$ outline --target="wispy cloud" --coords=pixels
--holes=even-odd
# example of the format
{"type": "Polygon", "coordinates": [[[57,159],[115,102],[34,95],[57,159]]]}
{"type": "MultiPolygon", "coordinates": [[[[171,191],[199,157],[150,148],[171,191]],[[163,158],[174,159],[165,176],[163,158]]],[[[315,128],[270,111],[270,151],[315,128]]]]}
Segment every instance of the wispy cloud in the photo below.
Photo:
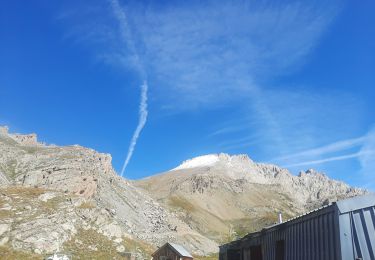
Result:
{"type": "Polygon", "coordinates": [[[359,157],[359,161],[361,165],[361,174],[365,176],[365,178],[366,178],[372,182],[372,188],[374,188],[375,190],[375,125],[368,133],[366,136],[366,140],[361,148],[360,152],[361,154],[359,157]]]}
{"type": "Polygon", "coordinates": [[[229,126],[221,128],[217,130],[216,130],[208,135],[209,136],[211,137],[214,136],[226,134],[233,133],[245,130],[249,128],[249,126],[248,125],[244,125],[238,126],[238,125],[236,126],[229,126]]]}
{"type": "MultiPolygon", "coordinates": [[[[252,114],[251,123],[240,127],[245,128],[256,120],[256,125],[250,130],[262,132],[272,144],[275,152],[288,153],[289,138],[284,135],[284,122],[270,97],[275,98],[281,89],[273,90],[263,82],[265,78],[269,79],[281,74],[287,74],[301,67],[312,50],[316,46],[334,18],[338,9],[336,5],[324,3],[320,5],[293,2],[285,4],[271,4],[266,2],[234,1],[208,1],[204,2],[192,1],[188,5],[175,3],[171,5],[167,4],[161,8],[151,4],[146,7],[134,8],[131,14],[133,23],[139,33],[137,38],[143,45],[142,53],[151,72],[150,78],[160,86],[155,92],[155,98],[174,110],[181,110],[210,107],[223,106],[229,103],[248,107],[248,113],[252,114]]],[[[211,137],[220,137],[226,134],[242,131],[236,126],[228,126],[212,132],[211,137]]],[[[283,99],[282,105],[289,105],[288,100],[283,99]]],[[[305,110],[302,106],[298,110],[305,110]]],[[[280,103],[281,98],[275,102],[280,103]]]]}
{"type": "Polygon", "coordinates": [[[223,150],[221,151],[228,151],[237,149],[241,148],[245,148],[253,146],[259,142],[256,140],[254,140],[252,141],[239,142],[237,143],[233,142],[232,144],[229,144],[221,146],[219,147],[223,150]]]}
{"type": "Polygon", "coordinates": [[[147,103],[147,96],[148,90],[147,75],[142,61],[138,53],[132,34],[130,30],[126,13],[124,8],[120,6],[119,2],[116,0],[111,0],[112,9],[115,17],[118,21],[120,28],[121,37],[127,45],[128,49],[127,57],[131,57],[128,60],[130,64],[137,72],[144,81],[141,87],[141,98],[139,108],[139,119],[138,124],[134,132],[130,142],[127,155],[120,173],[122,177],[123,176],[132,156],[141,132],[147,121],[148,112],[147,103]]]}
{"type": "Polygon", "coordinates": [[[312,149],[310,149],[271,160],[273,162],[281,163],[285,168],[292,168],[304,166],[312,167],[316,165],[329,163],[337,161],[356,159],[360,163],[361,169],[356,178],[362,178],[372,182],[373,186],[375,183],[375,164],[374,160],[375,156],[375,126],[369,132],[362,136],[358,137],[339,141],[312,149]],[[351,150],[355,150],[355,152],[347,152],[351,150]]]}
{"type": "Polygon", "coordinates": [[[157,6],[149,5],[145,8],[133,9],[132,14],[133,22],[139,32],[138,39],[144,46],[142,54],[147,59],[147,65],[154,72],[149,76],[163,87],[160,98],[175,105],[175,109],[185,109],[198,106],[216,105],[243,98],[254,97],[253,101],[255,105],[258,98],[259,86],[258,80],[264,77],[271,77],[292,69],[299,64],[315,45],[334,15],[331,8],[326,6],[319,8],[313,5],[296,3],[284,4],[263,4],[245,1],[223,1],[219,3],[215,1],[200,2],[192,1],[188,5],[175,3],[161,8],[157,6]]]}
{"type": "Polygon", "coordinates": [[[147,105],[147,95],[148,87],[147,82],[144,82],[142,86],[141,87],[141,98],[139,110],[139,121],[135,131],[131,140],[127,155],[121,171],[121,176],[123,176],[127,166],[133,154],[137,141],[142,130],[146,123],[148,114],[147,105]]]}
{"type": "MultiPolygon", "coordinates": [[[[337,132],[336,126],[344,125],[347,129],[356,126],[355,122],[350,121],[358,110],[352,99],[332,92],[311,91],[305,92],[303,87],[285,86],[268,86],[266,80],[293,72],[305,64],[313,50],[329,27],[340,8],[336,2],[315,2],[303,3],[296,1],[285,3],[278,3],[246,1],[197,1],[165,3],[161,5],[156,1],[145,4],[138,2],[129,2],[121,6],[117,0],[111,0],[111,6],[119,28],[107,21],[101,26],[100,39],[109,38],[101,57],[109,62],[119,62],[126,66],[137,70],[144,81],[155,83],[158,87],[153,89],[153,99],[161,107],[175,111],[231,105],[246,107],[242,116],[247,118],[245,124],[221,126],[209,136],[218,139],[229,149],[247,146],[262,142],[270,159],[287,153],[294,158],[278,157],[293,164],[297,162],[291,160],[303,155],[307,161],[323,160],[320,158],[310,158],[323,151],[305,148],[318,146],[329,141],[337,132]],[[120,41],[115,39],[117,28],[121,36],[120,41]],[[258,136],[254,143],[250,136],[254,134],[258,136]],[[234,139],[225,139],[230,135],[235,133],[234,139]],[[346,117],[342,118],[337,111],[341,111],[346,117]],[[297,151],[302,151],[306,153],[298,155],[297,151]],[[147,80],[143,79],[147,73],[147,80]]],[[[348,142],[320,148],[328,152],[348,146],[348,142]]],[[[351,140],[353,146],[360,140],[351,140]]],[[[137,128],[133,137],[138,137],[137,128]]],[[[140,115],[139,126],[143,125],[140,115]]]]}
{"type": "Polygon", "coordinates": [[[302,158],[310,157],[319,156],[331,153],[339,152],[344,151],[348,149],[362,145],[366,139],[366,136],[362,136],[362,137],[344,140],[336,142],[316,148],[303,151],[297,153],[284,156],[273,159],[276,161],[296,160],[300,160],[302,158]]]}
{"type": "Polygon", "coordinates": [[[297,163],[287,165],[283,165],[283,167],[289,168],[293,167],[302,166],[312,166],[314,165],[321,164],[329,162],[345,160],[349,159],[358,158],[363,154],[359,152],[356,153],[348,154],[346,155],[329,157],[324,159],[308,161],[305,161],[297,163]]]}

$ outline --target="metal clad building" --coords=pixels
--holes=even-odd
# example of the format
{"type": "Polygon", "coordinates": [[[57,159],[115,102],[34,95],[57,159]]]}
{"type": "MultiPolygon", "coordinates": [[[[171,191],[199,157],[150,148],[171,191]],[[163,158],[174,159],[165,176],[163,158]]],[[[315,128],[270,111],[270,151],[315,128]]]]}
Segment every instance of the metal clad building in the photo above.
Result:
{"type": "Polygon", "coordinates": [[[220,260],[350,260],[375,260],[375,195],[368,195],[340,201],[308,213],[290,220],[286,222],[265,228],[259,232],[249,234],[240,239],[224,245],[220,246],[220,260]]]}

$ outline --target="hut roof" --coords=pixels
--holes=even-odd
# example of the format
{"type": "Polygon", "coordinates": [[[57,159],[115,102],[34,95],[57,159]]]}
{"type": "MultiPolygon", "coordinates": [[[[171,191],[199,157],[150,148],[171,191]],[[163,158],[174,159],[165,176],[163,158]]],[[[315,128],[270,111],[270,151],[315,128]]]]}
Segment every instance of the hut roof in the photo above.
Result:
{"type": "Polygon", "coordinates": [[[158,251],[167,246],[171,247],[176,253],[182,257],[186,257],[193,258],[193,256],[181,245],[173,243],[166,243],[153,253],[152,255],[155,255],[158,251]]]}
{"type": "Polygon", "coordinates": [[[181,245],[172,243],[168,243],[182,256],[185,257],[189,257],[193,258],[193,256],[181,245]]]}

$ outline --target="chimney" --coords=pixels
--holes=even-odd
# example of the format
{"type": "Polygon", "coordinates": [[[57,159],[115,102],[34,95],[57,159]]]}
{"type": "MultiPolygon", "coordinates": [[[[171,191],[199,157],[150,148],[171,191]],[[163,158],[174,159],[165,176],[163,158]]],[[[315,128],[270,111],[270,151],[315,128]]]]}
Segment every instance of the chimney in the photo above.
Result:
{"type": "Polygon", "coordinates": [[[278,222],[279,224],[283,222],[282,218],[282,214],[280,211],[278,214],[278,222]]]}

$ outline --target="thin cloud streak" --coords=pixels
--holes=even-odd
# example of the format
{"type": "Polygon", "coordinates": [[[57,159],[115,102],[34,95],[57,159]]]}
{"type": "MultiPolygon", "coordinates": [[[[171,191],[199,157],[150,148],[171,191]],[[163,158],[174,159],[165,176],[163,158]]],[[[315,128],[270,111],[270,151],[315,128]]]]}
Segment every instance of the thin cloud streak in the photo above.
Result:
{"type": "Polygon", "coordinates": [[[361,156],[359,157],[359,161],[361,165],[362,169],[361,172],[365,177],[370,178],[372,182],[375,182],[375,160],[374,162],[375,154],[375,125],[369,132],[366,137],[366,140],[360,151],[361,152],[361,156]]]}
{"type": "Polygon", "coordinates": [[[254,141],[244,142],[236,144],[224,146],[220,149],[224,150],[233,150],[235,149],[249,147],[254,145],[258,142],[255,140],[254,141]]]}
{"type": "MultiPolygon", "coordinates": [[[[250,117],[250,131],[260,135],[264,149],[271,158],[317,145],[314,134],[305,134],[295,137],[295,126],[315,125],[315,113],[307,113],[309,108],[316,110],[315,102],[307,102],[301,107],[301,100],[307,100],[303,93],[294,106],[290,104],[290,93],[267,86],[264,80],[291,73],[305,64],[309,55],[329,28],[340,8],[337,4],[324,2],[320,5],[295,2],[276,4],[265,2],[254,3],[249,1],[223,1],[219,3],[212,1],[193,1],[187,9],[185,4],[167,3],[161,8],[156,2],[147,4],[128,2],[125,7],[117,0],[109,0],[119,27],[109,24],[107,31],[116,32],[119,28],[120,34],[110,32],[107,46],[113,46],[103,57],[113,63],[119,62],[124,65],[137,70],[146,83],[154,83],[159,87],[154,89],[153,98],[171,111],[175,112],[199,108],[232,105],[245,106],[250,117]],[[306,115],[298,117],[304,110],[306,115]],[[306,142],[306,136],[313,137],[306,142]],[[290,107],[292,111],[284,111],[290,107]],[[114,40],[119,35],[120,39],[114,40]]],[[[208,137],[221,138],[227,134],[249,134],[230,125],[228,129],[218,129],[208,137]]],[[[251,145],[252,140],[242,141],[247,144],[236,143],[234,139],[232,144],[225,144],[231,148],[251,145]]],[[[321,95],[316,99],[321,103],[321,95]]],[[[301,91],[293,89],[293,93],[301,91]]]]}
{"type": "Polygon", "coordinates": [[[148,112],[147,105],[147,97],[148,87],[147,82],[144,82],[142,86],[141,87],[141,100],[139,110],[139,122],[131,140],[127,155],[121,171],[121,176],[123,176],[127,166],[132,156],[140,134],[147,121],[148,112]]]}
{"type": "Polygon", "coordinates": [[[249,128],[249,126],[231,126],[229,127],[225,127],[217,130],[209,134],[208,136],[211,137],[219,135],[227,134],[241,131],[245,130],[249,128]]]}
{"type": "Polygon", "coordinates": [[[362,136],[362,137],[344,140],[340,141],[327,145],[312,149],[306,150],[301,152],[288,155],[276,158],[274,161],[293,160],[297,160],[301,158],[316,156],[324,155],[324,154],[337,152],[345,150],[362,145],[365,140],[366,140],[366,136],[362,136]]]}
{"type": "Polygon", "coordinates": [[[121,36],[124,41],[129,49],[130,55],[131,66],[133,66],[140,76],[144,81],[141,87],[141,98],[139,108],[139,119],[138,124],[134,132],[129,146],[127,155],[122,168],[120,174],[123,177],[126,169],[131,159],[135,149],[139,136],[147,121],[148,111],[147,105],[148,93],[148,88],[147,75],[142,62],[139,55],[132,35],[130,29],[125,11],[120,5],[117,0],[112,0],[111,3],[114,15],[117,19],[119,23],[121,36]]]}
{"type": "Polygon", "coordinates": [[[303,166],[310,166],[338,161],[357,159],[361,166],[358,177],[359,178],[363,178],[364,181],[368,182],[371,187],[375,181],[375,177],[374,173],[375,169],[375,165],[374,161],[375,155],[375,127],[373,127],[364,135],[360,137],[344,140],[310,150],[284,157],[286,161],[292,159],[296,163],[284,163],[283,167],[288,168],[293,168],[303,166]],[[320,159],[303,160],[307,156],[311,158],[324,156],[329,153],[339,153],[352,148],[356,148],[359,150],[353,153],[341,155],[332,156],[320,159]]]}
{"type": "Polygon", "coordinates": [[[145,79],[147,78],[142,61],[140,58],[136,45],[129,26],[128,21],[125,10],[124,8],[120,6],[118,0],[111,0],[112,9],[114,15],[118,21],[120,27],[120,31],[121,37],[124,41],[129,49],[129,53],[130,53],[129,57],[131,65],[132,66],[134,67],[136,71],[140,74],[141,78],[145,79]]]}
{"type": "Polygon", "coordinates": [[[344,160],[356,158],[358,158],[362,154],[359,152],[350,154],[347,155],[337,156],[326,158],[325,159],[308,161],[292,164],[287,165],[283,165],[283,167],[288,168],[300,166],[313,165],[321,164],[329,162],[344,160]]]}

